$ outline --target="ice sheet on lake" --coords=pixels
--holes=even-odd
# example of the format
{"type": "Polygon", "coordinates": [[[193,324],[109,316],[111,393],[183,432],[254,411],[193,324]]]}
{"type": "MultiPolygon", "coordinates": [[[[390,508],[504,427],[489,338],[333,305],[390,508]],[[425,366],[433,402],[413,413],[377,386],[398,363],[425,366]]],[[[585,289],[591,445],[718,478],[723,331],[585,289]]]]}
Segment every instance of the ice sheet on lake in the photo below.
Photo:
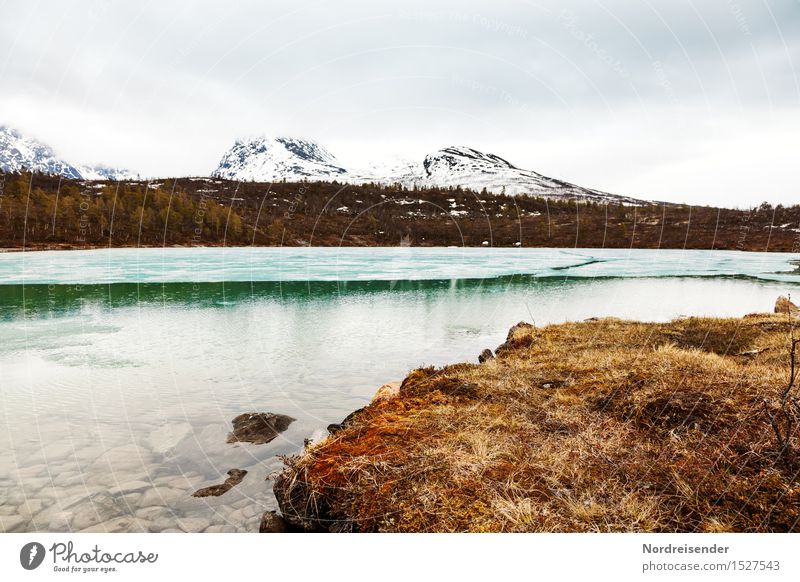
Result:
{"type": "Polygon", "coordinates": [[[544,278],[551,277],[601,278],[610,277],[692,277],[736,276],[775,281],[800,282],[799,255],[786,253],[760,253],[728,251],[674,250],[474,248],[183,248],[29,252],[0,254],[0,285],[19,284],[79,284],[253,281],[339,281],[484,279],[520,274],[544,278]]]}

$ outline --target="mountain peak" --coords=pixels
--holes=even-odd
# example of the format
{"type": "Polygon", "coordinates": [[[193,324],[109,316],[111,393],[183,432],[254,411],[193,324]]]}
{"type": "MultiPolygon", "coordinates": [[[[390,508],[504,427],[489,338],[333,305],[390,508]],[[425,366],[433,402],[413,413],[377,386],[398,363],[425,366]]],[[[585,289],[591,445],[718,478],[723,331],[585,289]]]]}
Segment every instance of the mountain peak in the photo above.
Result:
{"type": "Polygon", "coordinates": [[[332,180],[341,179],[347,172],[330,152],[315,142],[309,140],[290,137],[273,137],[262,136],[236,140],[233,147],[224,154],[212,176],[229,179],[246,181],[313,180],[332,180]]]}
{"type": "Polygon", "coordinates": [[[0,129],[0,171],[12,173],[24,171],[30,171],[62,176],[69,179],[84,180],[116,180],[129,179],[135,177],[132,172],[122,169],[114,169],[101,166],[94,167],[82,165],[73,165],[57,157],[49,146],[33,138],[24,135],[16,129],[3,125],[0,129]]]}

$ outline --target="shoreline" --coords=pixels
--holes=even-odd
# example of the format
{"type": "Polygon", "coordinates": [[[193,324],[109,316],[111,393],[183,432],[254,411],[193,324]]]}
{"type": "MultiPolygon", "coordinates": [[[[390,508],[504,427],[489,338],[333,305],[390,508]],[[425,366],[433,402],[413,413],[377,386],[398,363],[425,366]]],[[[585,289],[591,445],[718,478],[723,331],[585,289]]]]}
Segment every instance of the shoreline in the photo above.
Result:
{"type": "Polygon", "coordinates": [[[522,322],[511,328],[505,342],[495,350],[483,350],[479,362],[413,370],[401,383],[381,386],[370,404],[350,414],[341,424],[329,426],[330,436],[288,459],[273,485],[282,516],[265,516],[262,532],[281,519],[283,531],[400,532],[753,531],[797,531],[800,521],[800,490],[794,485],[800,457],[789,458],[779,452],[761,401],[773,411],[790,362],[785,339],[798,320],[785,314],[753,314],[733,319],[685,318],[661,324],[598,318],[538,328],[522,322]]]}
{"type": "Polygon", "coordinates": [[[529,249],[548,249],[557,250],[561,249],[578,250],[618,250],[645,251],[652,250],[675,251],[702,251],[744,253],[799,254],[797,250],[762,250],[730,248],[659,247],[655,248],[646,247],[600,246],[579,246],[575,247],[551,246],[522,246],[512,245],[494,246],[472,245],[455,246],[449,245],[431,245],[419,244],[408,246],[340,244],[334,245],[230,245],[221,244],[182,245],[117,245],[113,246],[99,245],[84,247],[69,245],[55,245],[24,247],[10,247],[0,248],[0,254],[5,254],[31,252],[60,252],[135,249],[149,250],[156,249],[166,250],[181,249],[242,249],[281,248],[300,249],[304,248],[313,249],[348,249],[363,248],[390,249],[413,248],[462,250],[467,249],[512,249],[516,250],[529,249]]]}

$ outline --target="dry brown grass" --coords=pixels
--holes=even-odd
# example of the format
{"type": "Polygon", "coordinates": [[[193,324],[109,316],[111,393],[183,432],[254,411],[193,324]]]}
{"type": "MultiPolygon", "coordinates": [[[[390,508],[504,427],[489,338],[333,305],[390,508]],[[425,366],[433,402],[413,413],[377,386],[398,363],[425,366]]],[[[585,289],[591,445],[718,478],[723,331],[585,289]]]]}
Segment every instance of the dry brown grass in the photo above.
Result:
{"type": "Polygon", "coordinates": [[[797,463],[781,461],[761,400],[774,398],[786,381],[790,322],[786,316],[757,315],[738,319],[684,319],[665,324],[636,323],[611,319],[515,330],[498,357],[481,365],[466,364],[414,371],[404,380],[398,398],[376,402],[358,414],[350,425],[289,463],[275,487],[286,516],[309,527],[345,531],[793,531],[800,529],[800,486],[797,463]]]}

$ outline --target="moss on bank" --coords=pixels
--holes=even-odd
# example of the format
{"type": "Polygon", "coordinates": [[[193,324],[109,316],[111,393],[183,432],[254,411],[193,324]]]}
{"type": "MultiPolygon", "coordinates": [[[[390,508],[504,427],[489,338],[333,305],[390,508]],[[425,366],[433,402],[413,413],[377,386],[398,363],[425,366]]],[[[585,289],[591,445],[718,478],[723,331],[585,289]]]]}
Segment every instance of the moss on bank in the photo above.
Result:
{"type": "Polygon", "coordinates": [[[284,515],[298,526],[335,531],[791,531],[800,529],[800,486],[797,462],[780,456],[762,405],[766,398],[771,404],[787,383],[790,319],[779,315],[756,315],[738,319],[681,319],[663,325],[606,319],[544,327],[515,326],[495,358],[483,363],[414,370],[404,381],[397,397],[377,400],[350,419],[346,426],[298,457],[290,458],[275,487],[284,515]]]}

